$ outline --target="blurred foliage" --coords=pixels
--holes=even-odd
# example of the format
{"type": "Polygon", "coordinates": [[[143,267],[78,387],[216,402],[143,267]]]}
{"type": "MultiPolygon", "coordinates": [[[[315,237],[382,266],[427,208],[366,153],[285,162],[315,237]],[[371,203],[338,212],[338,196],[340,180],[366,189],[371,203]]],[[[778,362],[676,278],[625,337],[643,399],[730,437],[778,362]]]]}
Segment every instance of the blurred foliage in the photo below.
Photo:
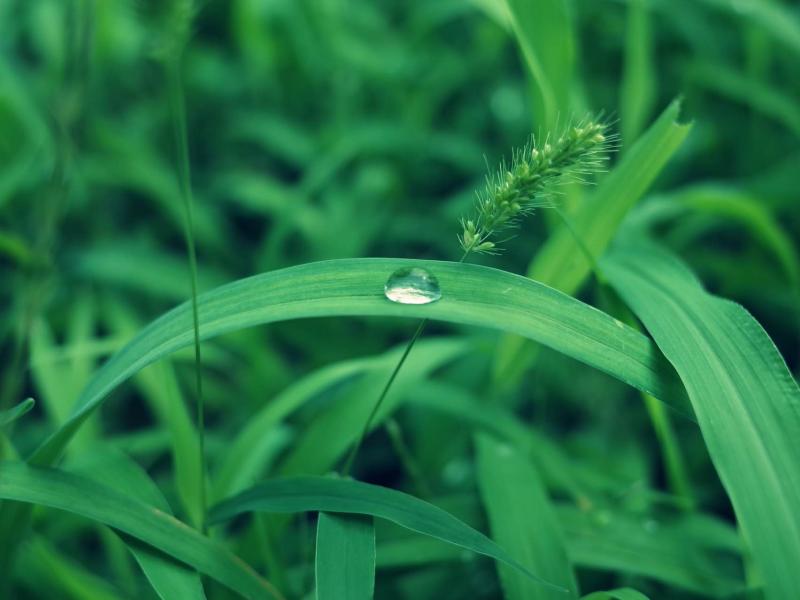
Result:
{"type": "MultiPolygon", "coordinates": [[[[0,11],[0,412],[31,396],[38,402],[0,441],[3,457],[25,456],[64,419],[95,368],[143,325],[190,296],[167,84],[170,61],[180,64],[185,89],[201,291],[253,274],[316,260],[376,256],[458,260],[459,217],[469,211],[487,170],[530,136],[588,112],[611,114],[622,138],[621,156],[672,99],[682,95],[684,119],[695,121],[692,133],[626,224],[650,228],[689,263],[711,291],[742,303],[767,330],[794,374],[800,369],[800,197],[800,13],[795,2],[772,0],[472,0],[380,0],[206,0],[198,4],[152,0],[5,0],[0,11]]],[[[537,463],[568,465],[551,473],[539,465],[566,533],[566,545],[585,591],[632,585],[656,598],[685,598],[730,593],[743,573],[731,510],[696,426],[677,417],[673,423],[699,512],[684,512],[672,492],[647,411],[631,388],[553,352],[545,352],[516,387],[496,399],[512,431],[526,431],[537,463]],[[590,541],[607,529],[602,547],[590,541]]],[[[414,324],[405,320],[329,318],[282,323],[226,335],[203,345],[211,473],[225,464],[228,448],[253,417],[295,381],[333,363],[378,356],[409,337],[414,324]]],[[[433,365],[438,383],[420,372],[417,392],[398,410],[395,436],[380,430],[367,440],[356,474],[360,479],[411,490],[486,531],[487,516],[479,509],[471,431],[480,414],[453,416],[425,405],[425,385],[449,386],[478,397],[492,395],[487,385],[496,335],[434,323],[428,335],[457,332],[471,339],[471,352],[433,365]]],[[[160,486],[177,516],[196,523],[194,432],[183,404],[193,397],[191,353],[181,351],[170,362],[145,370],[84,428],[68,452],[67,463],[105,443],[134,457],[160,486]]],[[[116,538],[84,521],[42,513],[10,579],[15,598],[74,597],[146,597],[152,593],[116,538]],[[59,582],[41,582],[52,569],[59,582]]],[[[498,598],[502,589],[490,562],[408,545],[404,532],[378,524],[378,598],[498,598]],[[415,569],[416,556],[433,557],[415,569]]],[[[294,598],[313,590],[313,531],[306,519],[296,518],[289,533],[264,518],[235,537],[230,547],[294,598]]],[[[288,465],[287,448],[348,395],[374,395],[381,379],[346,370],[309,394],[259,441],[259,478],[288,465]]],[[[522,274],[557,221],[544,210],[486,264],[522,274]]],[[[610,312],[618,303],[602,285],[585,286],[581,298],[610,312]]],[[[582,202],[581,190],[563,189],[567,211],[582,202]]],[[[208,597],[230,597],[212,583],[208,597]]]]}

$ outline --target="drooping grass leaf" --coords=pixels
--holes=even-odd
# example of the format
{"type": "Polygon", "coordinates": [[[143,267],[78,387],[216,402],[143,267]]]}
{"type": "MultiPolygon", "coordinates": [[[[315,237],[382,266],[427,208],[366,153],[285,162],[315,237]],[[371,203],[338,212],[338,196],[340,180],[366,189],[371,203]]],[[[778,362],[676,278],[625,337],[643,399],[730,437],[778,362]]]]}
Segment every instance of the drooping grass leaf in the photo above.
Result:
{"type": "MultiPolygon", "coordinates": [[[[138,385],[159,422],[170,432],[174,478],[179,496],[192,524],[198,527],[202,521],[202,505],[199,490],[202,479],[202,469],[199,454],[199,442],[198,435],[190,416],[171,361],[163,361],[139,372],[134,380],[138,385]]],[[[122,305],[115,305],[107,311],[114,328],[130,337],[134,335],[138,328],[134,317],[122,305]]],[[[148,502],[155,504],[151,498],[148,502]]]]}
{"type": "Polygon", "coordinates": [[[24,544],[19,558],[20,562],[16,571],[21,582],[37,590],[43,583],[46,590],[54,597],[76,600],[123,600],[124,596],[110,584],[88,570],[77,561],[61,552],[40,535],[24,544]]]}
{"type": "MultiPolygon", "coordinates": [[[[648,189],[689,133],[691,126],[677,123],[681,104],[676,101],[671,104],[630,149],[625,152],[622,159],[572,217],[570,227],[563,225],[554,232],[529,265],[528,276],[568,294],[576,293],[591,271],[592,266],[576,240],[576,235],[592,257],[601,257],[624,217],[648,189]]],[[[526,351],[528,343],[519,337],[506,336],[499,346],[495,361],[496,380],[505,386],[514,383],[530,362],[531,358],[526,351]]]]}
{"type": "MultiPolygon", "coordinates": [[[[156,485],[142,468],[119,450],[113,448],[95,447],[80,455],[70,462],[70,471],[86,477],[138,501],[154,507],[167,514],[172,515],[171,508],[156,485]]],[[[163,600],[170,600],[171,598],[204,599],[205,595],[198,574],[190,568],[134,538],[123,535],[124,541],[155,590],[163,600]]]]}
{"type": "Polygon", "coordinates": [[[2,462],[0,466],[0,499],[40,505],[70,512],[104,524],[142,541],[207,575],[247,598],[256,599],[282,597],[271,585],[221,545],[154,507],[140,502],[85,477],[58,470],[32,467],[16,462],[2,462]]]}
{"type": "Polygon", "coordinates": [[[796,588],[794,568],[800,563],[800,470],[800,391],[772,342],[756,321],[740,306],[706,293],[688,269],[669,253],[652,244],[642,241],[625,244],[603,261],[603,268],[618,292],[642,321],[679,373],[687,389],[712,460],[729,495],[738,519],[764,581],[767,598],[790,598],[796,588]]]}
{"type": "MultiPolygon", "coordinates": [[[[384,362],[386,356],[345,361],[326,366],[298,380],[273,398],[251,417],[230,445],[212,480],[211,501],[218,501],[254,483],[259,473],[263,471],[268,453],[260,450],[259,442],[269,437],[283,420],[311,399],[325,390],[351,377],[358,376],[384,362]]],[[[392,352],[387,354],[392,362],[396,360],[396,355],[392,352]]]]}
{"type": "Polygon", "coordinates": [[[525,566],[545,580],[554,582],[570,591],[567,595],[561,591],[534,585],[529,579],[502,564],[497,565],[506,600],[577,598],[578,590],[574,573],[566,552],[561,532],[549,499],[535,467],[507,445],[496,441],[482,433],[476,437],[478,482],[482,499],[487,511],[493,537],[525,566]]]}
{"type": "Polygon", "coordinates": [[[736,532],[726,530],[720,531],[722,524],[716,521],[703,520],[699,514],[673,522],[657,520],[646,515],[638,516],[600,508],[588,511],[581,510],[573,506],[562,505],[557,508],[558,519],[564,532],[568,554],[575,564],[593,569],[627,573],[652,578],[670,585],[697,593],[724,596],[742,592],[745,587],[740,568],[729,568],[730,556],[737,556],[737,549],[728,538],[736,532]]]}
{"type": "Polygon", "coordinates": [[[0,411],[0,429],[15,421],[23,416],[32,409],[35,404],[35,400],[32,398],[27,398],[12,408],[4,411],[0,411]]]}
{"type": "MultiPolygon", "coordinates": [[[[657,519],[644,515],[635,515],[599,508],[583,510],[567,504],[557,504],[554,509],[558,524],[563,533],[569,559],[578,567],[650,578],[670,586],[700,594],[723,597],[743,592],[745,588],[741,566],[741,543],[736,530],[723,520],[700,513],[685,514],[670,520],[657,519]]],[[[462,561],[464,552],[431,538],[406,537],[381,542],[378,546],[378,569],[405,569],[425,564],[462,561]]]]}
{"type": "MultiPolygon", "coordinates": [[[[537,341],[610,374],[662,400],[670,400],[669,390],[674,380],[653,344],[643,335],[595,309],[546,286],[512,274],[480,266],[445,262],[386,259],[347,259],[309,264],[263,274],[234,282],[202,295],[198,298],[203,338],[207,339],[230,331],[276,321],[321,316],[385,316],[434,319],[511,331],[537,341]],[[401,305],[384,298],[383,288],[388,275],[401,266],[418,266],[432,271],[440,281],[443,299],[428,305],[401,305]]],[[[85,419],[120,384],[145,366],[192,343],[191,311],[188,304],[183,304],[150,324],[100,369],[79,398],[70,418],[32,457],[33,464],[48,464],[55,460],[85,419]]]]}
{"type": "Polygon", "coordinates": [[[209,513],[209,523],[218,523],[246,512],[255,511],[281,513],[316,511],[349,513],[369,515],[388,520],[408,529],[493,558],[506,564],[537,581],[556,589],[561,588],[536,576],[490,539],[440,508],[404,493],[387,488],[348,479],[309,476],[284,478],[266,481],[212,507],[209,513]]]}
{"type": "Polygon", "coordinates": [[[375,576],[375,532],[373,518],[360,515],[339,514],[320,512],[317,527],[315,571],[316,577],[316,600],[371,600],[373,596],[375,576]]]}
{"type": "MultiPolygon", "coordinates": [[[[206,293],[199,298],[202,333],[205,338],[264,323],[306,317],[326,316],[375,315],[438,319],[455,323],[489,327],[524,335],[604,371],[660,399],[672,402],[676,409],[687,414],[684,397],[670,395],[677,379],[652,343],[641,334],[597,310],[541,284],[511,274],[479,266],[445,262],[386,259],[355,259],[308,264],[244,279],[206,293]],[[444,297],[431,305],[402,305],[388,301],[382,292],[386,278],[399,267],[413,265],[426,268],[437,274],[444,297]]],[[[116,387],[150,363],[191,344],[193,333],[190,307],[184,304],[151,323],[97,372],[76,403],[71,417],[31,457],[32,464],[47,465],[55,461],[86,419],[116,387]]],[[[7,502],[0,511],[0,535],[10,542],[0,549],[0,564],[4,563],[26,525],[25,508],[7,502]]]]}

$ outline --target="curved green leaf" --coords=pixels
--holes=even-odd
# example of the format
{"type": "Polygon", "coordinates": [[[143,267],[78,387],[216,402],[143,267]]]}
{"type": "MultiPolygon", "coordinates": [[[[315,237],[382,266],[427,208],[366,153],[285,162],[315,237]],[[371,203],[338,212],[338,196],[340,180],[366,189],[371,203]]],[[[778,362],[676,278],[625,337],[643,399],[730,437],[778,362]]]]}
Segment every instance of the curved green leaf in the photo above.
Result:
{"type": "MultiPolygon", "coordinates": [[[[125,495],[172,515],[171,508],[158,487],[144,470],[139,465],[118,449],[112,447],[98,446],[91,449],[69,462],[70,472],[84,476],[125,495]]],[[[123,534],[124,541],[154,589],[163,600],[168,600],[172,598],[191,599],[206,599],[199,576],[195,571],[131,537],[123,534]]]]}
{"type": "Polygon", "coordinates": [[[34,398],[27,398],[12,408],[4,411],[0,411],[0,429],[15,421],[23,416],[32,409],[35,404],[34,398]]]}
{"type": "Polygon", "coordinates": [[[647,242],[631,242],[612,253],[601,266],[618,292],[642,321],[678,371],[686,386],[712,460],[729,495],[738,519],[763,578],[768,598],[782,599],[797,594],[796,568],[800,560],[800,390],[773,343],[757,322],[740,306],[707,293],[688,269],[668,252],[647,242]]]}
{"type": "MultiPolygon", "coordinates": [[[[264,323],[308,317],[372,315],[436,319],[462,324],[488,327],[523,335],[606,372],[665,401],[675,377],[655,347],[646,337],[594,308],[546,286],[516,275],[480,266],[447,262],[388,259],[347,259],[312,263],[250,277],[218,288],[199,297],[201,336],[206,339],[228,332],[264,323]],[[429,269],[438,276],[443,294],[442,300],[428,305],[404,305],[391,302],[384,297],[383,286],[389,275],[399,267],[411,265],[429,269]]],[[[192,325],[190,305],[183,304],[150,324],[100,369],[81,395],[69,420],[36,451],[31,460],[34,464],[49,464],[55,460],[83,422],[111,391],[145,366],[192,343],[192,325]]]]}
{"type": "Polygon", "coordinates": [[[369,600],[373,598],[375,574],[376,553],[375,548],[375,531],[373,519],[359,515],[349,515],[321,512],[319,516],[317,529],[315,571],[317,600],[369,600]]]}
{"type": "MultiPolygon", "coordinates": [[[[646,515],[636,515],[602,509],[584,510],[568,505],[557,506],[558,518],[565,535],[568,555],[575,564],[595,570],[626,573],[651,578],[672,586],[696,593],[722,597],[743,592],[745,587],[738,561],[730,561],[734,550],[717,530],[723,527],[720,523],[700,514],[695,514],[675,520],[658,520],[646,515]]],[[[724,533],[736,535],[731,531],[723,529],[724,533]]]]}
{"type": "Polygon", "coordinates": [[[532,571],[547,580],[556,582],[569,590],[568,594],[539,586],[534,586],[531,581],[503,565],[498,564],[500,579],[506,600],[558,600],[578,597],[575,575],[567,555],[562,534],[549,498],[536,468],[508,445],[496,441],[484,434],[477,434],[476,439],[478,485],[489,519],[493,537],[532,571]]]}
{"type": "Polygon", "coordinates": [[[46,506],[73,513],[104,524],[144,542],[205,574],[249,599],[281,598],[279,593],[247,565],[219,544],[158,509],[133,499],[88,478],[58,470],[32,467],[16,462],[1,462],[0,467],[0,499],[46,506]]]}
{"type": "Polygon", "coordinates": [[[541,579],[532,573],[491,540],[440,508],[407,494],[394,490],[353,480],[328,477],[291,477],[266,481],[216,505],[209,512],[209,523],[218,523],[245,512],[256,511],[280,513],[291,513],[311,511],[337,512],[370,515],[391,521],[405,528],[496,559],[520,571],[533,579],[556,589],[563,589],[541,579]]]}

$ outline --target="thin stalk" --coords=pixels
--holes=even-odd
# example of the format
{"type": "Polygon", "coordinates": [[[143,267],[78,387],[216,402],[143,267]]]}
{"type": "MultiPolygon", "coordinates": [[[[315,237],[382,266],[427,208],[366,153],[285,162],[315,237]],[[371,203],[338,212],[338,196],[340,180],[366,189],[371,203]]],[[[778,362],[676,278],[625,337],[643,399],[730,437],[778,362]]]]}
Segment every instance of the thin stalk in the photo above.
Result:
{"type": "MultiPolygon", "coordinates": [[[[419,337],[421,336],[425,329],[429,320],[427,318],[421,320],[415,332],[409,341],[402,355],[391,374],[384,387],[381,393],[368,416],[360,435],[351,450],[344,464],[342,471],[343,476],[348,476],[353,463],[373,422],[391,387],[419,337]]],[[[471,250],[467,249],[458,262],[463,263],[471,250]]]]}
{"type": "Polygon", "coordinates": [[[398,374],[415,344],[423,332],[428,322],[428,319],[423,319],[418,326],[386,383],[378,399],[374,405],[366,420],[360,435],[348,456],[343,468],[343,475],[348,476],[355,458],[365,438],[369,431],[373,421],[398,374]]]}
{"type": "Polygon", "coordinates": [[[575,242],[578,246],[585,259],[589,262],[591,270],[599,284],[604,287],[607,283],[607,280],[599,266],[596,259],[581,237],[573,226],[571,220],[554,204],[553,209],[569,232],[575,242]]]}
{"type": "Polygon", "coordinates": [[[168,62],[169,95],[177,157],[178,180],[185,211],[185,225],[184,230],[190,269],[191,297],[194,337],[196,401],[196,417],[199,439],[200,479],[201,531],[207,533],[206,517],[207,511],[207,502],[205,484],[206,463],[205,450],[205,416],[202,384],[201,353],[199,319],[197,296],[197,261],[194,235],[193,202],[185,108],[185,102],[180,69],[181,62],[180,54],[168,62]]]}

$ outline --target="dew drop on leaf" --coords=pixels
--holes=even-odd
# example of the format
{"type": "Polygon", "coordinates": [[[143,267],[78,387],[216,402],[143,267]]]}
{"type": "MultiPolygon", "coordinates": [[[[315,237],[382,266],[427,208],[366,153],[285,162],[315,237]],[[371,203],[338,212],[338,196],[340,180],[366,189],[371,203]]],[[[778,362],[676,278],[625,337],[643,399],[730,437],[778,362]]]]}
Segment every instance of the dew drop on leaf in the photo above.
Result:
{"type": "Polygon", "coordinates": [[[442,295],[437,278],[425,269],[417,267],[402,267],[393,272],[389,277],[384,287],[385,296],[391,301],[403,304],[412,304],[416,305],[432,303],[440,299],[442,295]]]}

